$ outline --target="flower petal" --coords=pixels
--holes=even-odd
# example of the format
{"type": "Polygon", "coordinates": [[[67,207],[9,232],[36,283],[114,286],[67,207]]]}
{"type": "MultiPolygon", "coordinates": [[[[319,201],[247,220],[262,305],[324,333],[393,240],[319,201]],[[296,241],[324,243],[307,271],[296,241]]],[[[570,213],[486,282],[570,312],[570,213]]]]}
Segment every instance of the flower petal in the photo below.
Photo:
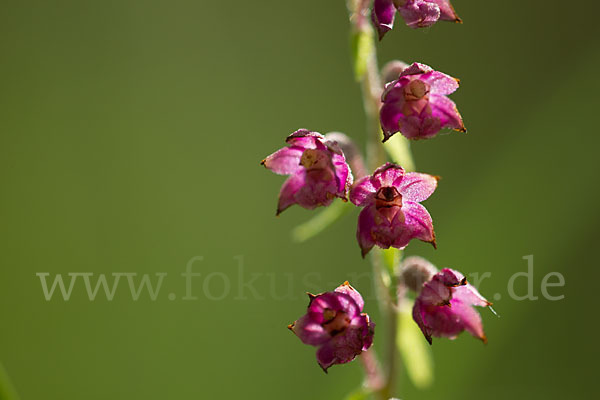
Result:
{"type": "Polygon", "coordinates": [[[405,5],[399,8],[398,10],[404,19],[407,25],[412,28],[428,27],[436,23],[440,17],[440,9],[437,4],[428,2],[424,0],[415,0],[413,1],[407,1],[405,5]]]}
{"type": "Polygon", "coordinates": [[[403,202],[402,210],[405,218],[402,233],[395,238],[393,246],[397,248],[402,249],[407,246],[410,241],[414,238],[427,242],[431,242],[435,246],[435,236],[431,217],[427,210],[421,204],[409,201],[403,202]]]}
{"type": "Polygon", "coordinates": [[[463,274],[453,269],[448,268],[444,268],[433,278],[438,281],[439,281],[448,287],[457,287],[464,284],[466,280],[463,274]]]}
{"type": "Polygon", "coordinates": [[[327,147],[321,142],[325,141],[324,136],[317,132],[313,132],[306,129],[299,129],[290,135],[286,138],[286,142],[291,145],[300,147],[306,149],[316,149],[314,148],[324,149],[327,147]]]}
{"type": "Polygon", "coordinates": [[[282,186],[280,191],[278,204],[277,211],[277,216],[286,209],[292,205],[297,203],[296,195],[300,189],[304,186],[305,182],[305,175],[302,171],[291,176],[286,180],[282,186]]]}
{"type": "Polygon", "coordinates": [[[432,71],[427,73],[420,77],[421,80],[430,85],[430,93],[441,95],[448,95],[456,91],[459,87],[459,81],[456,79],[448,75],[438,71],[432,71]]]}
{"type": "Polygon", "coordinates": [[[353,176],[343,154],[336,154],[334,153],[332,157],[332,162],[336,177],[337,183],[337,196],[344,199],[346,198],[346,194],[353,182],[353,176]]]}
{"type": "Polygon", "coordinates": [[[374,173],[372,177],[372,181],[373,185],[376,189],[387,186],[391,187],[392,186],[397,187],[401,182],[405,174],[405,170],[400,166],[396,164],[387,162],[387,163],[378,168],[374,173]]]}
{"type": "Polygon", "coordinates": [[[380,110],[380,121],[384,137],[383,141],[385,142],[390,138],[396,133],[400,131],[401,122],[405,117],[402,110],[404,105],[403,101],[399,101],[395,102],[384,102],[380,110]]]}
{"type": "Polygon", "coordinates": [[[454,102],[448,98],[440,95],[432,94],[430,97],[430,104],[432,112],[432,116],[437,118],[440,122],[441,128],[450,128],[464,132],[466,131],[460,114],[454,102]]]}
{"type": "Polygon", "coordinates": [[[373,196],[376,191],[373,185],[371,180],[371,176],[365,176],[357,182],[352,188],[350,192],[350,201],[357,206],[364,206],[370,204],[372,201],[373,196]]]}
{"type": "Polygon", "coordinates": [[[356,237],[357,236],[358,243],[361,249],[362,256],[365,257],[375,244],[372,234],[372,230],[375,228],[376,224],[374,214],[377,212],[374,205],[365,208],[360,212],[358,220],[356,237]]]}
{"type": "Polygon", "coordinates": [[[424,313],[425,313],[424,306],[418,297],[414,304],[413,309],[413,318],[431,346],[432,342],[432,332],[430,328],[426,325],[423,319],[424,313]]]}
{"type": "Polygon", "coordinates": [[[435,306],[444,306],[449,304],[453,297],[453,288],[447,286],[437,278],[439,275],[438,273],[433,279],[428,282],[424,284],[419,295],[420,300],[425,304],[435,306]]]}
{"type": "Polygon", "coordinates": [[[270,155],[261,162],[266,168],[277,174],[284,175],[290,175],[302,170],[300,162],[304,149],[300,147],[294,146],[292,147],[286,147],[281,149],[270,155]]]}
{"type": "Polygon", "coordinates": [[[429,66],[425,64],[414,62],[400,74],[400,77],[403,77],[413,75],[417,75],[427,73],[433,71],[433,69],[429,66]]]}
{"type": "Polygon", "coordinates": [[[364,307],[364,301],[362,297],[359,292],[355,289],[347,282],[344,283],[337,288],[336,287],[335,292],[345,294],[351,297],[354,301],[358,307],[359,311],[362,311],[364,307]]]}
{"type": "Polygon", "coordinates": [[[317,349],[316,355],[318,363],[325,372],[327,372],[328,368],[335,364],[336,364],[335,348],[333,344],[329,341],[317,349]]]}
{"type": "Polygon", "coordinates": [[[453,298],[459,300],[465,304],[483,307],[491,306],[491,303],[481,295],[475,287],[469,284],[468,284],[454,288],[453,298]]]}
{"type": "Polygon", "coordinates": [[[370,347],[370,342],[372,342],[372,334],[365,336],[364,334],[366,326],[351,326],[342,333],[334,337],[328,342],[322,345],[317,352],[317,358],[318,362],[325,371],[331,366],[335,364],[343,364],[351,361],[362,352],[364,347],[370,347]]]}
{"type": "Polygon", "coordinates": [[[440,9],[440,20],[458,22],[462,22],[460,18],[459,18],[449,0],[428,0],[437,4],[440,9]]]}
{"type": "Polygon", "coordinates": [[[475,337],[480,339],[485,342],[487,341],[483,328],[481,317],[478,311],[470,305],[463,302],[456,298],[451,301],[452,312],[455,318],[458,317],[461,328],[472,334],[475,337]]]}
{"type": "Polygon", "coordinates": [[[405,174],[398,189],[404,200],[416,202],[420,202],[426,200],[435,190],[437,186],[437,180],[434,176],[422,173],[411,172],[405,174]]]}
{"type": "Polygon", "coordinates": [[[393,28],[394,21],[395,15],[397,10],[393,0],[375,0],[374,3],[373,10],[371,15],[373,23],[378,32],[379,40],[381,40],[387,32],[393,28]]]}
{"type": "Polygon", "coordinates": [[[422,314],[423,320],[432,336],[445,337],[452,339],[456,338],[464,329],[477,338],[486,341],[486,337],[484,331],[480,315],[474,308],[457,300],[453,299],[450,306],[438,306],[422,314]]]}
{"type": "Polygon", "coordinates": [[[353,318],[361,313],[358,305],[350,295],[344,293],[334,292],[326,292],[314,298],[311,302],[308,308],[307,314],[311,316],[311,320],[318,323],[323,323],[325,320],[323,314],[327,309],[335,311],[342,311],[347,314],[349,318],[353,318]]]}
{"type": "Polygon", "coordinates": [[[312,320],[309,315],[305,315],[289,327],[303,343],[310,345],[320,345],[330,340],[330,335],[322,326],[322,325],[312,320]]]}

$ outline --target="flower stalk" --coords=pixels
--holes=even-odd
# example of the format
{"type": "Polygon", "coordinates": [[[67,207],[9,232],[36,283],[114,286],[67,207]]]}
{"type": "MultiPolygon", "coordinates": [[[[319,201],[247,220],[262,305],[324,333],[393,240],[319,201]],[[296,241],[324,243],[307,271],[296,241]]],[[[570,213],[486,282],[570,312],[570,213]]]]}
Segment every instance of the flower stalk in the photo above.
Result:
{"type": "MultiPolygon", "coordinates": [[[[355,73],[360,82],[366,121],[367,145],[366,162],[370,170],[374,170],[387,161],[386,150],[396,156],[394,161],[407,166],[407,170],[414,170],[414,164],[410,150],[408,140],[403,137],[396,138],[391,152],[384,147],[379,115],[384,82],[383,82],[379,71],[375,41],[375,32],[368,20],[370,0],[350,0],[348,3],[352,32],[355,73]]],[[[405,295],[405,291],[399,286],[394,264],[399,263],[401,259],[401,252],[397,252],[399,257],[392,258],[391,268],[385,268],[385,256],[382,250],[378,249],[371,254],[371,261],[374,273],[378,282],[376,286],[377,296],[382,314],[386,316],[386,322],[388,329],[384,350],[387,357],[383,372],[379,371],[378,375],[372,366],[377,364],[373,350],[369,351],[368,363],[363,362],[365,372],[370,388],[379,399],[387,400],[395,395],[398,364],[398,352],[396,346],[396,338],[398,330],[398,312],[400,304],[405,295]]]]}
{"type": "Polygon", "coordinates": [[[366,120],[366,161],[351,139],[339,131],[324,135],[301,128],[288,137],[286,146],[264,159],[262,164],[274,173],[290,176],[280,190],[278,214],[294,204],[307,209],[330,207],[294,231],[297,240],[304,240],[315,235],[338,218],[347,207],[333,201],[336,197],[361,209],[357,223],[356,238],[363,258],[370,253],[376,292],[386,334],[382,338],[385,360],[381,365],[371,347],[375,325],[363,311],[364,302],[359,293],[346,282],[334,291],[312,295],[305,315],[289,326],[303,343],[317,347],[317,361],[326,373],[332,365],[348,363],[359,356],[365,369],[365,383],[350,398],[370,396],[379,400],[395,398],[400,365],[398,358],[401,351],[409,375],[416,385],[424,386],[431,381],[430,363],[415,338],[423,335],[431,345],[433,336],[453,339],[464,330],[485,342],[481,319],[472,306],[489,306],[489,302],[471,287],[459,272],[445,268],[440,272],[423,258],[411,257],[402,262],[402,251],[414,238],[437,246],[433,221],[428,211],[421,203],[429,198],[437,188],[438,177],[416,171],[408,141],[435,137],[447,128],[465,132],[464,124],[455,103],[447,97],[459,88],[459,80],[416,61],[409,65],[401,61],[390,61],[380,73],[375,43],[377,31],[380,40],[392,27],[396,12],[400,13],[409,27],[429,26],[439,20],[458,21],[449,0],[347,0],[351,30],[352,58],[356,81],[360,84],[366,120]],[[409,290],[418,295],[414,303],[406,297],[409,290]],[[417,326],[406,323],[407,318],[414,320],[417,326]]]}

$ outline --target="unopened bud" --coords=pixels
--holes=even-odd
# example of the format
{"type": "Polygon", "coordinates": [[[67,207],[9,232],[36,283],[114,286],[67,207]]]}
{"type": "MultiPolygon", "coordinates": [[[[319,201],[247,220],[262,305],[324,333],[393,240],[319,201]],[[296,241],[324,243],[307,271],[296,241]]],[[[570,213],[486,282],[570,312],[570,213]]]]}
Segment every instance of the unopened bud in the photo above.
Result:
{"type": "Polygon", "coordinates": [[[424,283],[428,282],[438,271],[434,265],[424,258],[417,256],[412,256],[407,258],[402,262],[401,271],[403,282],[409,289],[419,293],[424,283]]]}
{"type": "Polygon", "coordinates": [[[382,75],[384,83],[387,83],[396,80],[399,76],[408,66],[405,62],[397,60],[393,60],[384,65],[382,69],[382,75]]]}

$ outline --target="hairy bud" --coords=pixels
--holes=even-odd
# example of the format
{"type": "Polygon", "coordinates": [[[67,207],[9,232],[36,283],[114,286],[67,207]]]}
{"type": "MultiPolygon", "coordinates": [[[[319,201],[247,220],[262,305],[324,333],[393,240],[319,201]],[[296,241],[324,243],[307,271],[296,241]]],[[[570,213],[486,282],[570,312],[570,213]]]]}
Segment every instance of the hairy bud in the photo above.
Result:
{"type": "Polygon", "coordinates": [[[429,281],[438,271],[436,267],[430,261],[418,256],[411,256],[404,260],[401,265],[401,276],[404,284],[411,290],[417,293],[421,291],[423,284],[429,281]]]}

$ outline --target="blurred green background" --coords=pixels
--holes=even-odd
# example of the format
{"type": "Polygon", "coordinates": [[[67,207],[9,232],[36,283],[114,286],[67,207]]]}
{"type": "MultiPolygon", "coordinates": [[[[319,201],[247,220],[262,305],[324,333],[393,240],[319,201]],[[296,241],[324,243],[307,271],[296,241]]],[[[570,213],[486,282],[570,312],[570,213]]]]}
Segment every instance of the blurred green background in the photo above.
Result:
{"type": "MultiPolygon", "coordinates": [[[[360,363],[334,367],[326,376],[315,363],[314,349],[303,345],[284,327],[305,311],[304,290],[325,291],[350,278],[368,300],[366,309],[377,322],[379,315],[368,274],[370,265],[361,259],[354,236],[356,212],[348,216],[316,238],[300,245],[291,241],[289,231],[313,214],[295,207],[274,218],[277,193],[283,179],[264,170],[258,161],[281,146],[287,134],[301,127],[324,132],[341,130],[362,143],[364,120],[359,92],[350,65],[347,16],[344,1],[247,1],[60,0],[0,3],[0,168],[1,190],[0,358],[23,400],[44,399],[340,399],[361,383],[360,363]],[[123,280],[112,303],[101,293],[91,302],[79,280],[68,302],[57,296],[46,302],[37,273],[66,274],[70,272],[168,274],[155,302],[145,293],[134,302],[123,280]],[[185,285],[181,274],[192,256],[205,257],[194,265],[194,301],[184,301],[185,285]],[[239,296],[239,259],[246,284],[255,275],[256,296],[247,287],[239,296]]],[[[453,1],[465,25],[440,23],[428,30],[414,31],[399,23],[379,46],[381,63],[396,58],[425,63],[461,79],[461,88],[454,96],[470,133],[447,135],[413,145],[418,170],[443,176],[438,190],[425,204],[434,218],[439,248],[413,242],[407,251],[468,273],[492,273],[479,290],[493,300],[500,317],[481,311],[490,343],[486,346],[464,334],[457,341],[436,340],[433,347],[436,380],[431,388],[418,391],[403,374],[400,382],[402,399],[556,399],[589,397],[596,372],[598,318],[595,313],[597,227],[600,221],[597,152],[599,68],[598,2],[529,1],[453,1]],[[510,300],[506,287],[511,275],[528,267],[523,256],[534,254],[534,291],[539,301],[510,300]],[[541,297],[540,286],[545,273],[562,272],[567,285],[549,291],[566,298],[552,302],[541,297]]],[[[526,294],[526,279],[518,279],[517,294],[526,294]]]]}

